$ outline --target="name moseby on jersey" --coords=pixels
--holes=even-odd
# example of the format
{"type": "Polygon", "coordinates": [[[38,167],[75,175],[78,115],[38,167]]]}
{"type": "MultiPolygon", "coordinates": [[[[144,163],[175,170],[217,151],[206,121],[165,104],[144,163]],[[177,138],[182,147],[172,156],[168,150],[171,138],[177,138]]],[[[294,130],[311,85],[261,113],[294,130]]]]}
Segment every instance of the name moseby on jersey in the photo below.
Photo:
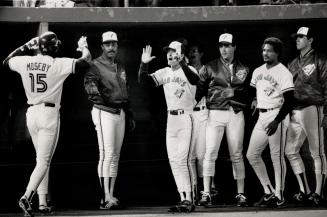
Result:
{"type": "Polygon", "coordinates": [[[29,62],[31,63],[27,63],[27,71],[39,71],[48,72],[48,71],[51,66],[52,65],[44,63],[38,62],[29,62]]]}

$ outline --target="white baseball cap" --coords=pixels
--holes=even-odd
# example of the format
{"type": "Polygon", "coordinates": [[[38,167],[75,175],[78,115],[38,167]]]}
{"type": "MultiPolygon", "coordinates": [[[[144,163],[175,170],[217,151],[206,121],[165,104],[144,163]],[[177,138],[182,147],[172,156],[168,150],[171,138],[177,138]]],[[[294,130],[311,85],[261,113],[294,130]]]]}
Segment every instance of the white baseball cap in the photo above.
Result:
{"type": "Polygon", "coordinates": [[[226,43],[233,44],[233,35],[228,33],[223,33],[225,34],[221,34],[219,37],[219,43],[226,43]]]}
{"type": "Polygon", "coordinates": [[[311,31],[310,31],[309,27],[300,27],[297,32],[292,35],[293,37],[302,36],[306,36],[310,35],[311,31]]]}
{"type": "Polygon", "coordinates": [[[171,49],[171,50],[175,50],[174,51],[181,54],[181,48],[182,50],[181,46],[182,48],[182,43],[181,43],[177,41],[174,41],[170,43],[169,46],[166,46],[162,49],[166,52],[171,49]]]}
{"type": "Polygon", "coordinates": [[[108,42],[111,41],[118,41],[117,35],[116,33],[111,31],[107,31],[106,33],[105,31],[102,35],[102,43],[108,42]]]}

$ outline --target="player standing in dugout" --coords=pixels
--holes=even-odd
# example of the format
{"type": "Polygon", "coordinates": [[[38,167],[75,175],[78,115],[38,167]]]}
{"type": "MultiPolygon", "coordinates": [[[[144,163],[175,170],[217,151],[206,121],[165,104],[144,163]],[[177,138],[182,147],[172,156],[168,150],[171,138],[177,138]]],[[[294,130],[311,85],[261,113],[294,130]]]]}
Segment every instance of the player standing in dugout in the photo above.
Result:
{"type": "Polygon", "coordinates": [[[289,127],[287,137],[287,143],[285,152],[290,163],[299,185],[299,192],[292,197],[298,202],[306,204],[310,203],[316,206],[322,205],[323,193],[326,178],[327,166],[324,145],[324,131],[327,127],[327,75],[327,56],[319,53],[312,48],[312,44],[314,41],[314,37],[312,29],[308,27],[300,27],[294,37],[296,40],[296,47],[300,54],[289,64],[288,68],[293,75],[295,88],[294,93],[294,104],[289,127]],[[309,187],[303,161],[299,152],[306,138],[308,139],[309,149],[314,162],[315,180],[315,189],[312,193],[309,187]]]}
{"type": "Polygon", "coordinates": [[[148,74],[148,65],[155,57],[151,55],[152,51],[152,47],[148,45],[143,50],[139,72],[139,81],[142,83],[150,77],[156,86],[163,85],[168,111],[166,137],[166,144],[169,161],[171,168],[180,197],[180,202],[175,206],[171,207],[168,211],[173,212],[191,212],[195,208],[192,194],[193,186],[190,160],[191,161],[193,150],[191,143],[192,133],[192,115],[193,109],[196,103],[195,98],[196,85],[199,79],[195,69],[187,64],[184,59],[185,47],[179,41],[173,41],[168,46],[164,47],[169,67],[162,68],[151,74],[148,74]]]}
{"type": "Polygon", "coordinates": [[[127,77],[125,68],[120,62],[115,59],[118,52],[118,38],[116,32],[108,31],[102,34],[101,45],[102,55],[92,61],[90,68],[85,75],[84,82],[86,91],[88,95],[88,99],[94,104],[91,113],[93,122],[97,132],[99,152],[99,160],[97,169],[101,190],[101,194],[100,209],[119,209],[121,205],[120,201],[114,196],[115,184],[117,179],[119,159],[125,133],[125,127],[130,131],[134,130],[135,126],[128,96],[128,92],[127,77]]]}

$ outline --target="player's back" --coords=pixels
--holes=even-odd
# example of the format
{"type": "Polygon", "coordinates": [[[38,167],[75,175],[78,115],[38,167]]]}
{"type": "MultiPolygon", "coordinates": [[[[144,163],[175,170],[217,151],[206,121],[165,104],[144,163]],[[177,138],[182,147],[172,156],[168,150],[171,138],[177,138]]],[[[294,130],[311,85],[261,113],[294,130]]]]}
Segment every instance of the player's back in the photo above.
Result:
{"type": "Polygon", "coordinates": [[[38,104],[44,102],[49,102],[58,105],[60,104],[63,83],[69,74],[73,72],[74,68],[74,59],[68,58],[54,58],[50,56],[44,55],[39,55],[33,56],[18,56],[14,57],[9,60],[9,66],[13,71],[17,71],[21,76],[26,95],[28,100],[28,104],[38,104]]]}

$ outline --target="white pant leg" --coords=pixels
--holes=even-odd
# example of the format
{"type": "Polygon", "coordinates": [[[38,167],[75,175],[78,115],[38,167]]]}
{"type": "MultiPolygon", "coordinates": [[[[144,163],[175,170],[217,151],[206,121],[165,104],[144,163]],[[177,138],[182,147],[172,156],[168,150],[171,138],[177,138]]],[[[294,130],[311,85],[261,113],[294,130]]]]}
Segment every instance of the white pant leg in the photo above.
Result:
{"type": "Polygon", "coordinates": [[[270,153],[274,169],[275,179],[275,190],[277,191],[281,191],[283,192],[285,185],[286,168],[285,155],[286,133],[289,122],[289,116],[287,115],[283,121],[279,124],[278,128],[275,133],[268,138],[270,150],[270,153]]]}
{"type": "Polygon", "coordinates": [[[96,127],[97,134],[98,138],[99,148],[99,152],[98,175],[103,175],[99,177],[117,177],[120,154],[121,149],[125,131],[125,114],[122,109],[120,114],[114,114],[98,109],[94,107],[92,111],[92,119],[96,127]],[[102,171],[100,170],[102,166],[102,171]]]}
{"type": "Polygon", "coordinates": [[[260,119],[260,115],[259,114],[259,118],[252,132],[249,145],[246,156],[255,172],[263,187],[264,186],[269,185],[271,184],[268,176],[266,167],[261,155],[268,143],[268,137],[265,131],[260,119]]]}
{"type": "Polygon", "coordinates": [[[226,111],[222,110],[209,110],[209,114],[208,119],[206,130],[206,143],[205,154],[203,162],[203,176],[214,176],[215,172],[215,162],[218,157],[218,153],[220,148],[222,138],[223,138],[225,126],[229,120],[229,112],[227,109],[226,111]]]}
{"type": "Polygon", "coordinates": [[[192,180],[191,167],[190,161],[192,154],[192,147],[191,143],[192,131],[192,122],[190,114],[176,115],[172,115],[168,114],[166,139],[167,151],[168,156],[173,175],[179,192],[191,192],[192,190],[191,186],[192,180]]]}
{"type": "Polygon", "coordinates": [[[28,190],[35,191],[37,188],[39,193],[48,193],[48,177],[44,178],[46,175],[53,155],[56,148],[59,134],[60,122],[59,112],[57,108],[50,107],[46,107],[42,104],[40,104],[29,108],[27,112],[27,125],[33,139],[32,140],[37,144],[35,145],[36,151],[36,165],[31,175],[30,180],[27,187],[28,190]]]}
{"type": "Polygon", "coordinates": [[[236,114],[235,114],[233,110],[230,111],[231,117],[229,122],[227,125],[226,130],[226,134],[228,145],[230,156],[232,163],[233,173],[234,179],[244,179],[245,177],[245,169],[243,157],[243,146],[244,130],[244,126],[245,124],[243,112],[241,111],[236,114]]]}
{"type": "Polygon", "coordinates": [[[294,174],[299,174],[305,172],[305,167],[302,159],[300,153],[301,147],[302,147],[306,137],[305,131],[303,129],[302,111],[300,110],[294,110],[290,119],[290,121],[287,132],[287,139],[285,151],[285,154],[287,157],[293,170],[294,174]]]}
{"type": "Polygon", "coordinates": [[[324,115],[323,114],[323,107],[321,106],[311,106],[303,109],[303,118],[304,128],[306,132],[308,140],[310,152],[314,161],[315,169],[315,173],[320,174],[326,174],[326,167],[327,165],[325,152],[324,147],[324,131],[322,127],[321,128],[321,123],[324,115]]]}
{"type": "MultiPolygon", "coordinates": [[[[197,176],[202,177],[203,177],[203,161],[205,153],[206,139],[206,128],[208,117],[208,110],[204,109],[205,110],[197,111],[193,112],[193,128],[192,141],[194,149],[194,153],[192,161],[192,170],[198,171],[197,172],[197,176]],[[197,165],[195,165],[196,163],[196,159],[197,161],[197,165]]],[[[195,182],[197,178],[195,175],[195,182]]]]}

